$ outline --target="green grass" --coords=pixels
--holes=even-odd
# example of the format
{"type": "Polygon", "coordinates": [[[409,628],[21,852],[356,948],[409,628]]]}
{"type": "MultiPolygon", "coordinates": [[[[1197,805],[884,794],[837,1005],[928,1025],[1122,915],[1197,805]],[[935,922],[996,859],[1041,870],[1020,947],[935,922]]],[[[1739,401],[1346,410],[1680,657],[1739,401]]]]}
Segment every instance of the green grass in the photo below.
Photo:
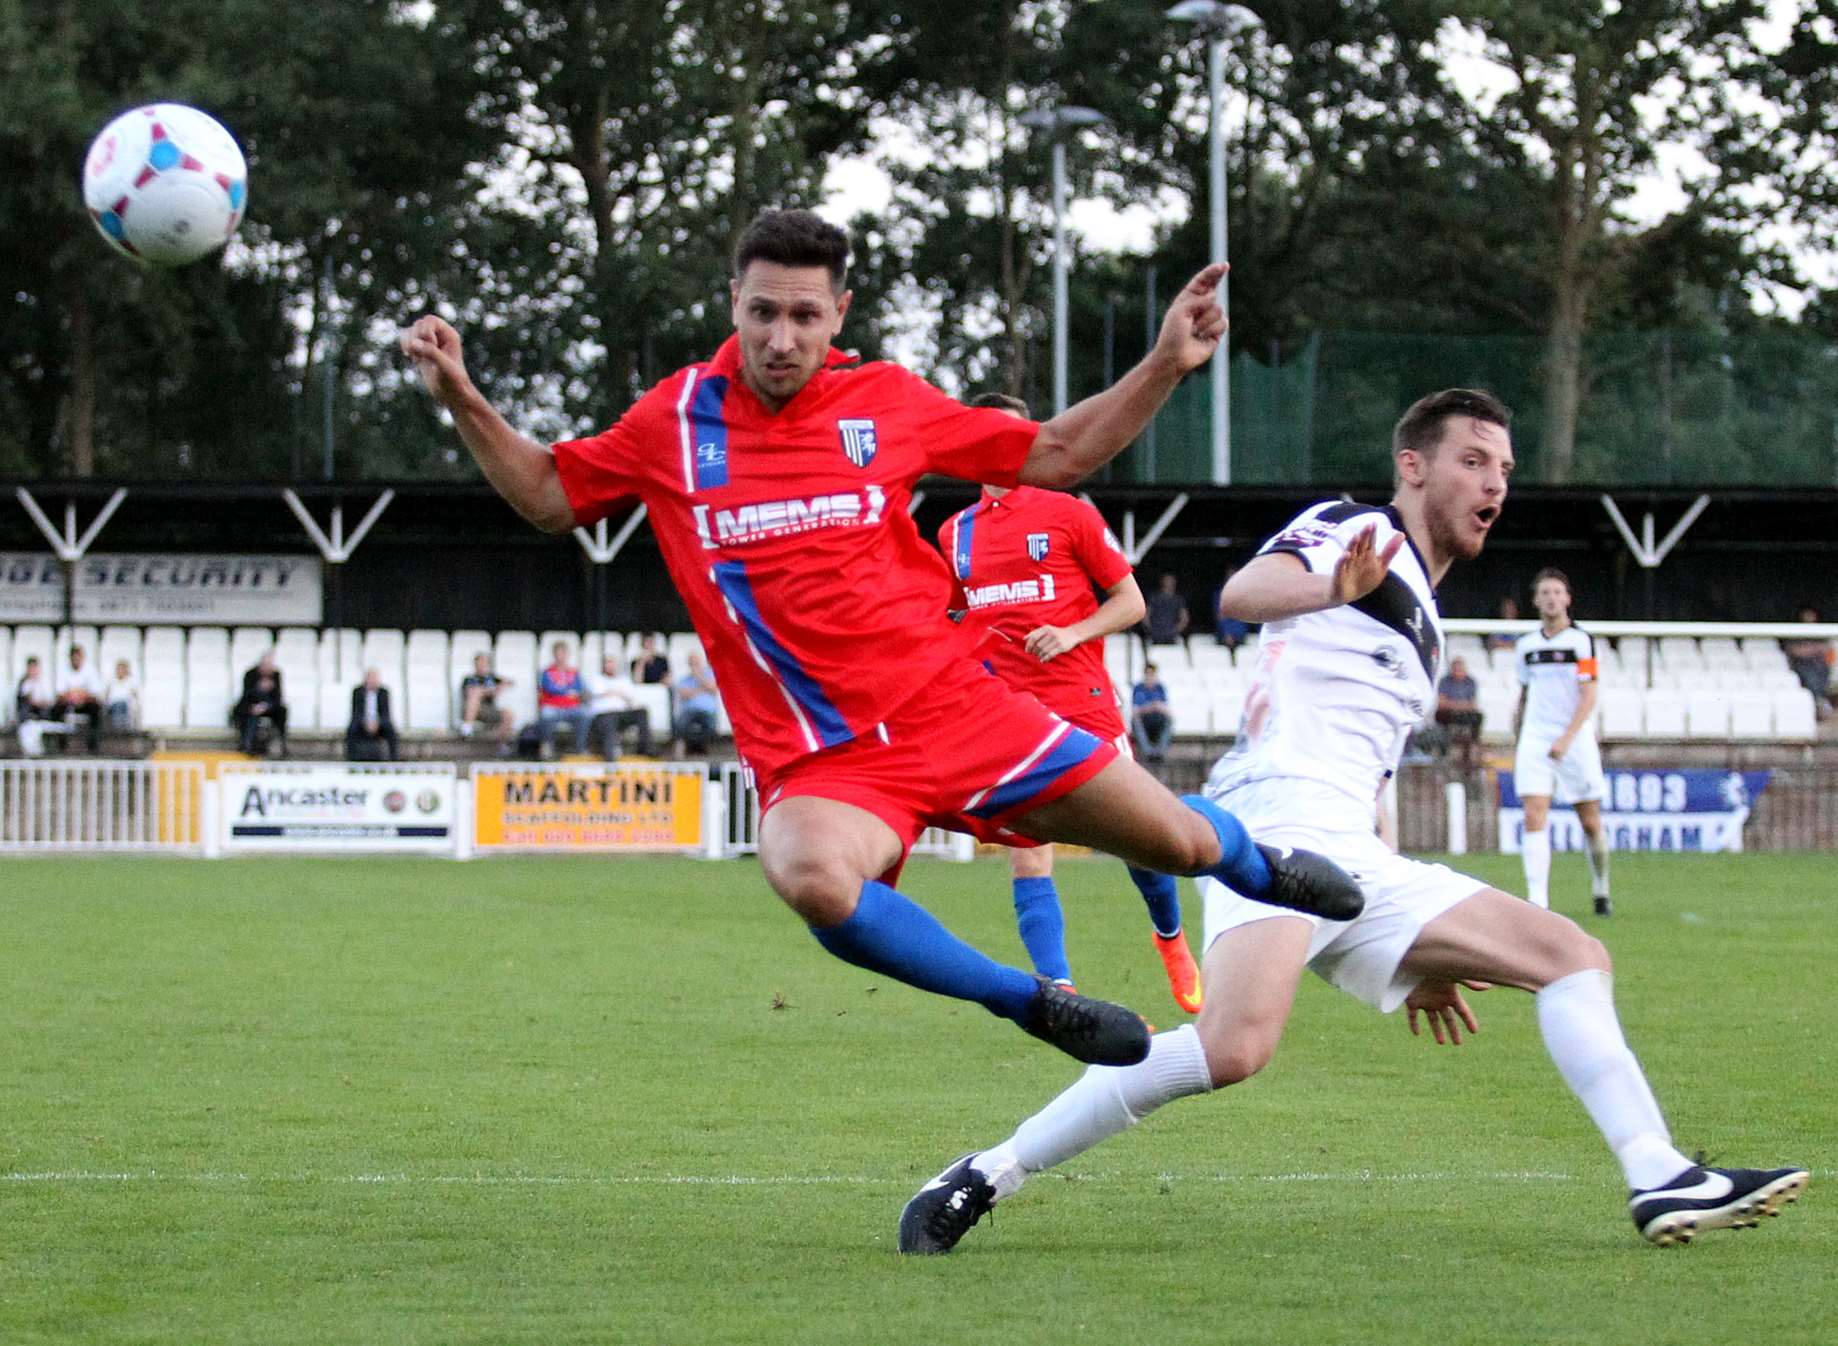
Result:
{"type": "MultiPolygon", "coordinates": [[[[1760,1231],[1709,1235],[1689,1249],[1653,1250],[1634,1236],[1615,1165],[1543,1054],[1527,997],[1502,990],[1479,997],[1483,1033],[1460,1050],[1438,1049],[1309,978],[1278,1061],[1242,1089],[1177,1104],[1006,1203],[949,1259],[903,1260],[892,1249],[896,1213],[913,1188],[961,1150],[996,1139],[1075,1076],[1077,1067],[982,1011],[874,979],[824,956],[746,863],[579,859],[269,861],[25,860],[0,864],[5,1063],[0,1095],[0,1343],[1131,1342],[1831,1342],[1838,1317],[1833,975],[1838,943],[1831,857],[1618,857],[1616,917],[1607,924],[1625,1020],[1681,1142],[1739,1164],[1803,1163],[1816,1171],[1809,1198],[1760,1231]]],[[[1114,862],[1062,863],[1075,970],[1083,987],[1175,1021],[1135,897],[1114,862]]],[[[906,886],[982,947],[1018,958],[1003,868],[915,863],[906,886]]],[[[1584,890],[1579,860],[1558,859],[1559,906],[1584,890]]],[[[1474,856],[1471,870],[1511,886],[1517,861],[1474,856]]]]}

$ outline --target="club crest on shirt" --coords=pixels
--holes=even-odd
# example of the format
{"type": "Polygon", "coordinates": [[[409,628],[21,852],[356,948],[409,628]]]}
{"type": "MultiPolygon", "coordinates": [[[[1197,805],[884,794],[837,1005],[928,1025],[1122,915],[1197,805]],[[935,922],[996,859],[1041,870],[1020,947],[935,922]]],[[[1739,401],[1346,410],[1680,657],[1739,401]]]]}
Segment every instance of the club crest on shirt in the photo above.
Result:
{"type": "Polygon", "coordinates": [[[868,418],[840,419],[837,424],[843,450],[848,459],[858,468],[865,468],[872,462],[877,450],[877,434],[874,421],[868,418]]]}
{"type": "Polygon", "coordinates": [[[1050,539],[1049,534],[1042,532],[1037,533],[1029,533],[1026,538],[1027,551],[1031,560],[1038,562],[1045,559],[1049,555],[1050,545],[1050,539]]]}

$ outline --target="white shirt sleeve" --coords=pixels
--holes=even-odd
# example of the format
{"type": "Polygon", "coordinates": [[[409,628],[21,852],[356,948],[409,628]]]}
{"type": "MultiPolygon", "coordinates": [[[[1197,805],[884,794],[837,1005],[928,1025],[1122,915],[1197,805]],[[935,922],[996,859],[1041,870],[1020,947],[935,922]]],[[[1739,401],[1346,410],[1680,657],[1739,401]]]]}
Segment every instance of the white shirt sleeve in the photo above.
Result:
{"type": "Polygon", "coordinates": [[[1260,548],[1257,555],[1285,553],[1297,556],[1312,573],[1330,574],[1350,543],[1367,528],[1376,528],[1375,543],[1381,549],[1397,531],[1383,511],[1372,507],[1348,506],[1340,502],[1324,502],[1301,513],[1260,548]]]}

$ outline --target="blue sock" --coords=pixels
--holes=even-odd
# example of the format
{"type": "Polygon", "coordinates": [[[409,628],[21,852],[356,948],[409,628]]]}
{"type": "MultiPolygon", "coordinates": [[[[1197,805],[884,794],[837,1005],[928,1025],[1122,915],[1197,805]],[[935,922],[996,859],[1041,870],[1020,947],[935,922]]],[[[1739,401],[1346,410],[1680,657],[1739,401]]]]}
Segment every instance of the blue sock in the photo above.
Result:
{"type": "Polygon", "coordinates": [[[1267,891],[1273,879],[1268,865],[1256,848],[1247,831],[1236,817],[1199,795],[1185,795],[1181,801],[1204,817],[1217,834],[1221,848],[1221,860],[1205,872],[1244,896],[1255,898],[1267,891]]]}
{"type": "Polygon", "coordinates": [[[1054,881],[1050,876],[1035,877],[1018,877],[1013,880],[1013,898],[1020,937],[1037,972],[1054,980],[1072,980],[1065,945],[1064,919],[1054,881]]]}
{"type": "Polygon", "coordinates": [[[872,881],[864,883],[856,911],[845,921],[829,928],[811,928],[822,947],[845,961],[927,991],[979,1003],[997,1015],[1022,1023],[1039,987],[1033,977],[1020,970],[999,964],[954,936],[929,913],[887,885],[872,881]]]}
{"type": "Polygon", "coordinates": [[[1143,897],[1156,932],[1165,938],[1171,938],[1180,933],[1182,923],[1178,884],[1173,876],[1128,865],[1128,874],[1143,897]]]}

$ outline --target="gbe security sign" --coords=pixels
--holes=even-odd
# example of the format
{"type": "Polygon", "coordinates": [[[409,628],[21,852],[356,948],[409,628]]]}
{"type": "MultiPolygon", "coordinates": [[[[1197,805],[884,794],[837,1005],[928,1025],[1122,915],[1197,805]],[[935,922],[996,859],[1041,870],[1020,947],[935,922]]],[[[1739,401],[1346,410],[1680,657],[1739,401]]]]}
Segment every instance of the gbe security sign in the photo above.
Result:
{"type": "MultiPolygon", "coordinates": [[[[1753,803],[1768,786],[1771,771],[1618,769],[1606,772],[1606,793],[1601,806],[1613,850],[1742,851],[1743,830],[1753,803]]],[[[1499,773],[1499,834],[1502,853],[1517,853],[1521,849],[1523,811],[1511,771],[1499,773]]],[[[1584,836],[1573,810],[1564,803],[1553,803],[1549,825],[1554,850],[1582,850],[1584,836]]]]}
{"type": "Polygon", "coordinates": [[[222,841],[225,850],[315,850],[452,852],[456,779],[452,765],[338,764],[241,764],[224,766],[219,773],[222,801],[222,841]]]}

